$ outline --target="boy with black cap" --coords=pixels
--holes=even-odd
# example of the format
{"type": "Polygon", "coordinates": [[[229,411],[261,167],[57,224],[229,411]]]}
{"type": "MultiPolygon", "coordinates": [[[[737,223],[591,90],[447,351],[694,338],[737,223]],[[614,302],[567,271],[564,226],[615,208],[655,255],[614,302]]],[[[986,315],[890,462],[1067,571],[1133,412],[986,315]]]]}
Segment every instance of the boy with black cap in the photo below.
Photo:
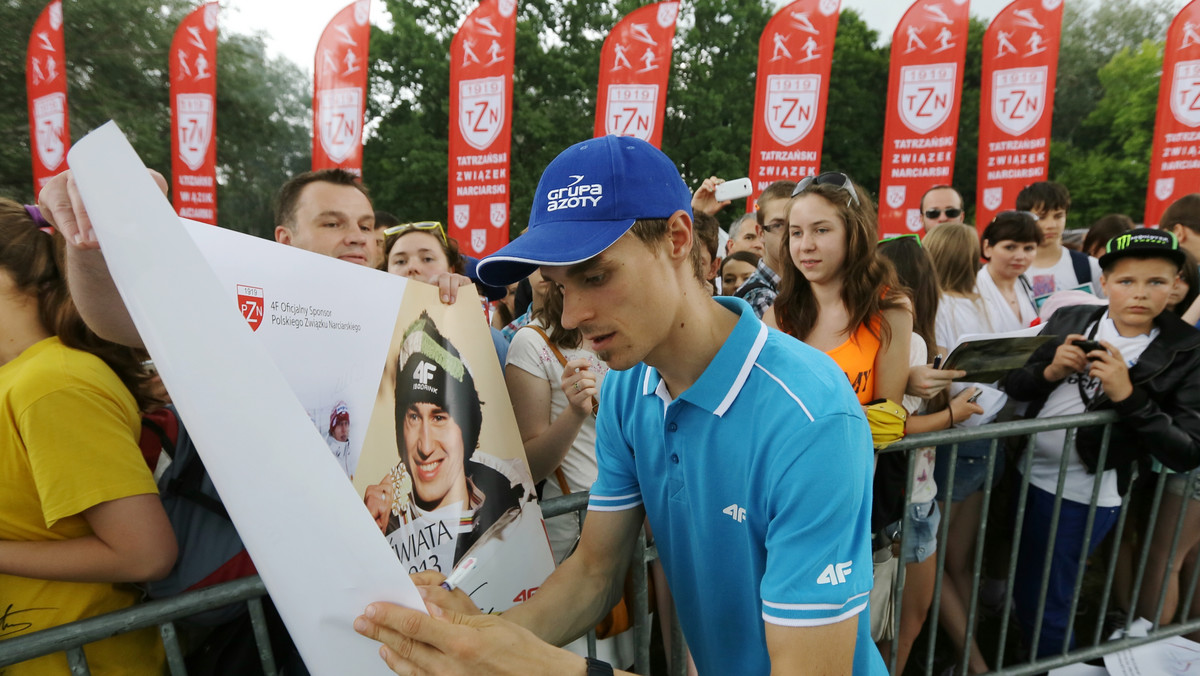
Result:
{"type": "Polygon", "coordinates": [[[422,586],[433,619],[390,604],[373,603],[355,625],[359,632],[385,642],[384,657],[397,673],[614,674],[612,667],[548,646],[568,643],[597,622],[617,600],[638,532],[648,516],[697,668],[707,674],[827,673],[884,674],[886,669],[869,635],[868,595],[873,583],[869,542],[871,443],[865,416],[843,374],[827,356],[781,333],[768,330],[743,300],[709,297],[693,269],[691,195],[673,163],[661,151],[637,139],[610,136],[586,141],[564,151],[547,167],[537,188],[528,232],[479,264],[480,277],[491,284],[507,284],[536,270],[564,291],[563,326],[578,329],[609,367],[597,423],[597,479],[578,548],[529,600],[498,617],[473,615],[461,596],[422,586]]]}
{"type": "Polygon", "coordinates": [[[1065,634],[1094,483],[1100,481],[1093,527],[1088,545],[1089,556],[1115,522],[1136,461],[1149,454],[1174,471],[1187,471],[1200,464],[1200,333],[1165,308],[1173,283],[1185,260],[1172,233],[1151,229],[1136,229],[1111,240],[1099,262],[1103,270],[1100,280],[1109,301],[1108,307],[1081,306],[1059,309],[1040,333],[1055,337],[1038,349],[1023,368],[1009,373],[1004,384],[1010,398],[1030,402],[1028,416],[1051,417],[1104,409],[1114,410],[1122,417],[1113,427],[1101,478],[1095,477],[1103,427],[1079,428],[1073,447],[1065,445],[1065,430],[1038,433],[1031,465],[1029,495],[1021,537],[1014,600],[1028,639],[1032,640],[1047,544],[1054,536],[1054,552],[1037,657],[1061,653],[1065,641],[1074,647],[1074,639],[1065,634]],[[1057,534],[1049,532],[1063,452],[1068,452],[1057,534]]]}

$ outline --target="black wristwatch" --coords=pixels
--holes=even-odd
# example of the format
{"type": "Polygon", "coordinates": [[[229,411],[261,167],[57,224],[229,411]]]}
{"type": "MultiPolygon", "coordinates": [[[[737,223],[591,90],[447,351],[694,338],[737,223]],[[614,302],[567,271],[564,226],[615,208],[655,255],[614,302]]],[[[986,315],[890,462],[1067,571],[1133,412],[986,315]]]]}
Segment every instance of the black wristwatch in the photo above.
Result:
{"type": "Polygon", "coordinates": [[[613,676],[614,672],[613,667],[609,664],[600,660],[590,657],[586,658],[587,667],[586,676],[613,676]]]}

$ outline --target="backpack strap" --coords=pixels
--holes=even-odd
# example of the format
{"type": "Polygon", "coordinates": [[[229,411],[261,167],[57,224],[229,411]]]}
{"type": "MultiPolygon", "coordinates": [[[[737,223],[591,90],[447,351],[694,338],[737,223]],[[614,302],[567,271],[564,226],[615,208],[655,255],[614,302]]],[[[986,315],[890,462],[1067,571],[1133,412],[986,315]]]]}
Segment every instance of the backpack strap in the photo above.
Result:
{"type": "Polygon", "coordinates": [[[1086,284],[1092,282],[1092,273],[1089,258],[1085,253],[1069,249],[1068,250],[1074,272],[1079,284],[1086,284]]]}
{"type": "MultiPolygon", "coordinates": [[[[528,328],[537,332],[543,339],[546,344],[551,350],[558,360],[561,365],[565,368],[567,363],[567,359],[560,350],[550,339],[548,335],[542,327],[533,324],[529,324],[521,328],[528,328]]],[[[592,411],[594,415],[598,414],[598,397],[594,397],[592,411]]]]}
{"type": "MultiPolygon", "coordinates": [[[[172,405],[163,409],[171,414],[166,426],[175,428],[177,434],[174,442],[170,442],[169,434],[163,433],[164,448],[171,448],[170,456],[174,463],[181,463],[171,478],[167,480],[161,491],[164,495],[173,495],[187,500],[230,522],[228,513],[220,500],[205,493],[203,487],[207,473],[202,461],[185,428],[179,420],[177,411],[172,405]]],[[[151,422],[154,427],[162,428],[151,422]]]]}

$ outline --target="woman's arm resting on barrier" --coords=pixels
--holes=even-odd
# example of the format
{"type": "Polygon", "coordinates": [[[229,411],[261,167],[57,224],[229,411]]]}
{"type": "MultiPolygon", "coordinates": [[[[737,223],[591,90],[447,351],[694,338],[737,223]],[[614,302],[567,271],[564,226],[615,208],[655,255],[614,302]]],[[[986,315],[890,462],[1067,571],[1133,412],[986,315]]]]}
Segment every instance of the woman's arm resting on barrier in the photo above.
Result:
{"type": "MultiPolygon", "coordinates": [[[[765,623],[766,642],[771,664],[771,675],[842,674],[852,674],[859,616],[855,616],[833,624],[808,627],[790,627],[765,623]]],[[[872,645],[863,649],[874,649],[872,645]]]]}
{"type": "Polygon", "coordinates": [[[178,552],[175,537],[157,494],[142,494],[118,499],[98,504],[81,513],[95,534],[81,537],[55,541],[0,541],[0,573],[40,579],[82,582],[139,582],[164,578],[173,567],[178,552]]]}

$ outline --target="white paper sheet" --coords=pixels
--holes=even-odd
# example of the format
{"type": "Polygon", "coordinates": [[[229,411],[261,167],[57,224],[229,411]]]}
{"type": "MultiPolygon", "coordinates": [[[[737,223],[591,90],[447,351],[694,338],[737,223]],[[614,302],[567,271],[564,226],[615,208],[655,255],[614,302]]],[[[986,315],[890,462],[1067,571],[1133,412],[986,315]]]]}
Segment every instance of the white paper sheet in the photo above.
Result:
{"type": "Polygon", "coordinates": [[[74,145],[68,158],[114,279],[138,329],[200,450],[207,468],[309,670],[317,676],[391,673],[378,655],[378,644],[354,633],[351,622],[371,601],[386,600],[422,609],[419,595],[371,518],[263,344],[255,337],[136,155],[115,124],[109,122],[74,145]]]}

